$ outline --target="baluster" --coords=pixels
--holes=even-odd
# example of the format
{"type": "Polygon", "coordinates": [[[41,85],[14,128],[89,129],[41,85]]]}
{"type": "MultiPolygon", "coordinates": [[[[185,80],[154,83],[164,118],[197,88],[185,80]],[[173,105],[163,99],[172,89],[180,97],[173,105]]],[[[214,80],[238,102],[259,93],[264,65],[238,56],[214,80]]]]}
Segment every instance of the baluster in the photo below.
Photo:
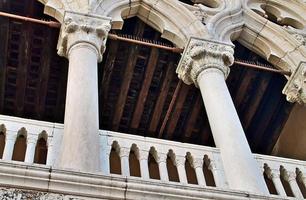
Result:
{"type": "Polygon", "coordinates": [[[122,174],[124,176],[130,176],[129,162],[129,158],[130,150],[129,148],[122,147],[121,149],[120,147],[120,151],[119,155],[121,160],[122,174]]]}
{"type": "Polygon", "coordinates": [[[167,158],[167,154],[161,153],[159,153],[157,163],[158,161],[160,176],[161,181],[166,181],[168,182],[169,180],[167,168],[166,163],[167,158]]]}
{"type": "Polygon", "coordinates": [[[195,158],[197,159],[194,159],[193,163],[193,167],[195,170],[198,183],[201,186],[206,186],[206,182],[205,177],[203,171],[203,166],[204,162],[203,159],[199,158],[195,158]]]}
{"type": "Polygon", "coordinates": [[[148,151],[140,150],[139,153],[139,159],[140,165],[141,177],[146,180],[150,179],[149,178],[149,174],[148,161],[148,157],[149,153],[148,151]]]}
{"type": "Polygon", "coordinates": [[[296,181],[296,173],[292,172],[288,172],[288,175],[284,178],[286,178],[290,186],[293,193],[296,198],[303,199],[303,196],[298,185],[296,181]]]}
{"type": "Polygon", "coordinates": [[[188,183],[186,173],[185,167],[185,163],[186,159],[185,156],[176,156],[176,164],[177,168],[180,181],[180,183],[185,184],[187,184],[188,183]]]}
{"type": "Polygon", "coordinates": [[[27,147],[25,157],[25,162],[28,163],[33,163],[34,159],[36,146],[37,140],[37,135],[29,135],[27,138],[27,147]]]}
{"type": "Polygon", "coordinates": [[[6,133],[6,139],[4,151],[3,155],[3,159],[6,160],[12,160],[12,157],[15,143],[17,135],[17,132],[13,132],[9,130],[7,130],[6,133]]]}
{"type": "Polygon", "coordinates": [[[280,171],[278,170],[271,170],[269,174],[267,174],[268,176],[272,181],[278,194],[282,196],[287,196],[283,186],[281,182],[280,175],[280,171]]]}

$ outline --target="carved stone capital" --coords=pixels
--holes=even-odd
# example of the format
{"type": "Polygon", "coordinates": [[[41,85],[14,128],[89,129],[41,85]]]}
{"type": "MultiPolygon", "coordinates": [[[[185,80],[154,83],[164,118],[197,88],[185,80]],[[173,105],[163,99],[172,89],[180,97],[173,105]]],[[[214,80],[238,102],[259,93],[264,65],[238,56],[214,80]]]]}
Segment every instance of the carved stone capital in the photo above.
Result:
{"type": "Polygon", "coordinates": [[[291,76],[288,81],[286,85],[283,90],[283,94],[285,94],[288,101],[294,103],[296,102],[300,104],[305,104],[306,102],[306,62],[301,62],[299,66],[291,76]]]}
{"type": "Polygon", "coordinates": [[[149,151],[148,153],[148,151],[140,150],[139,153],[139,160],[148,160],[149,151]]]}
{"type": "Polygon", "coordinates": [[[203,168],[204,160],[201,158],[197,158],[193,160],[193,164],[192,165],[194,166],[192,166],[194,169],[199,168],[203,168]]]}
{"type": "Polygon", "coordinates": [[[111,28],[110,22],[110,18],[79,13],[68,11],[66,11],[63,22],[61,28],[57,49],[60,56],[69,57],[69,53],[71,49],[74,45],[81,44],[88,44],[93,46],[97,52],[98,56],[99,63],[102,59],[102,54],[104,53],[107,36],[111,28]]]}
{"type": "Polygon", "coordinates": [[[122,157],[129,157],[130,153],[130,149],[128,148],[120,148],[120,151],[119,156],[122,157]]]}
{"type": "Polygon", "coordinates": [[[159,163],[163,163],[161,162],[166,163],[168,155],[167,157],[167,154],[161,153],[159,153],[158,156],[157,162],[159,163]]]}
{"type": "Polygon", "coordinates": [[[184,166],[186,161],[186,160],[185,156],[176,156],[176,166],[180,166],[180,165],[184,166]]]}
{"type": "Polygon", "coordinates": [[[234,51],[233,46],[223,43],[196,38],[190,38],[190,39],[185,49],[179,64],[177,68],[176,72],[181,80],[185,83],[189,85],[193,83],[198,88],[197,79],[200,74],[207,69],[214,68],[218,69],[224,73],[225,78],[227,77],[230,71],[229,66],[233,65],[234,59],[233,55],[234,51]]]}

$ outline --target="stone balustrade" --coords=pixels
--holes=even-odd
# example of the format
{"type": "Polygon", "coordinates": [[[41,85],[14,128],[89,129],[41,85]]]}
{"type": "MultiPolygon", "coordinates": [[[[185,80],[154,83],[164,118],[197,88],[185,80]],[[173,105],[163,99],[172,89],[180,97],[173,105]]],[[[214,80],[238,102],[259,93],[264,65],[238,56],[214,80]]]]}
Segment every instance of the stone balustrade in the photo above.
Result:
{"type": "MultiPolygon", "coordinates": [[[[215,148],[183,143],[126,134],[104,130],[100,130],[99,135],[100,141],[101,171],[89,177],[95,177],[95,184],[98,184],[96,179],[102,175],[105,180],[105,184],[110,185],[107,181],[116,180],[116,184],[122,186],[122,180],[129,180],[133,186],[138,188],[140,183],[156,185],[157,188],[161,184],[170,188],[187,188],[191,193],[206,188],[211,188],[202,190],[216,195],[216,191],[231,191],[228,186],[225,176],[219,149],[215,148]]],[[[8,178],[20,174],[27,174],[21,170],[35,170],[28,176],[44,174],[44,179],[52,175],[47,175],[55,170],[55,179],[62,176],[80,176],[69,169],[58,169],[56,161],[56,156],[60,150],[63,132],[63,125],[59,124],[6,116],[0,115],[0,140],[5,140],[2,157],[2,161],[0,161],[0,177],[3,176],[0,181],[0,185],[6,186],[11,185],[4,177],[8,178]],[[36,158],[39,153],[38,144],[41,139],[45,140],[47,151],[44,163],[38,163],[36,158]],[[19,139],[21,136],[26,141],[25,145],[25,149],[20,148],[16,150],[19,139]],[[11,160],[21,155],[23,155],[23,159],[15,159],[25,163],[16,162],[11,160]],[[36,165],[36,163],[46,165],[36,165]],[[17,152],[23,150],[23,153],[17,152]]],[[[271,195],[268,199],[290,199],[291,196],[302,200],[305,196],[306,179],[304,175],[306,171],[306,162],[270,156],[258,155],[254,154],[255,157],[264,176],[271,195]]],[[[229,197],[226,193],[218,199],[245,199],[240,194],[236,197],[237,194],[229,193],[229,197]]],[[[256,195],[250,199],[257,199],[256,195]]],[[[18,183],[15,180],[13,185],[18,183]]],[[[27,176],[27,180],[32,178],[27,176]]],[[[74,181],[76,178],[71,177],[74,181]]],[[[62,191],[53,191],[58,192],[62,193],[62,191]]],[[[31,189],[36,188],[31,186],[31,189]]]]}

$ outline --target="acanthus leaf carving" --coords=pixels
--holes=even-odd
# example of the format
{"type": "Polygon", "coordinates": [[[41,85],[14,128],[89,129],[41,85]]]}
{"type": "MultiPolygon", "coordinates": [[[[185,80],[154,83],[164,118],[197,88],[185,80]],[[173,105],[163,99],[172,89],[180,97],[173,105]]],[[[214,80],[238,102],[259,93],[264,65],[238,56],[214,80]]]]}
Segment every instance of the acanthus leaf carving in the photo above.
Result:
{"type": "Polygon", "coordinates": [[[181,80],[185,83],[189,85],[193,83],[198,87],[197,83],[197,79],[200,73],[207,69],[211,68],[215,68],[220,70],[224,73],[225,79],[228,75],[230,70],[229,67],[233,64],[234,60],[233,56],[234,52],[233,46],[223,43],[204,39],[194,38],[190,38],[188,45],[185,49],[180,62],[177,68],[176,72],[181,80]]]}
{"type": "Polygon", "coordinates": [[[93,15],[72,12],[70,11],[66,11],[65,14],[60,33],[58,44],[58,54],[65,57],[69,57],[69,51],[73,45],[81,43],[88,43],[95,47],[97,51],[98,55],[98,60],[101,61],[102,59],[102,54],[104,53],[107,36],[111,28],[110,22],[110,18],[93,15]]]}
{"type": "Polygon", "coordinates": [[[288,101],[294,103],[296,102],[300,104],[305,104],[306,102],[306,62],[301,62],[299,66],[296,70],[291,76],[284,89],[283,90],[283,94],[285,94],[288,101]]]}

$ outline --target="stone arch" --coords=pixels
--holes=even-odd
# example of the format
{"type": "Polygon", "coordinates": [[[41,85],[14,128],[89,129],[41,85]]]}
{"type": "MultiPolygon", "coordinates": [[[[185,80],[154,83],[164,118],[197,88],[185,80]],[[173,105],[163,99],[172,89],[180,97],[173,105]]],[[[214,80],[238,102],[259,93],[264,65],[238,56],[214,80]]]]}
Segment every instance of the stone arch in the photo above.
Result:
{"type": "Polygon", "coordinates": [[[170,149],[167,154],[167,158],[166,162],[167,168],[168,173],[169,181],[176,182],[180,182],[177,168],[176,160],[176,156],[172,149],[170,149]]]}
{"type": "Polygon", "coordinates": [[[286,195],[290,197],[294,197],[294,195],[291,187],[288,180],[289,178],[289,174],[287,170],[281,165],[279,169],[280,171],[280,176],[281,182],[285,191],[286,195]]]}
{"type": "Polygon", "coordinates": [[[133,176],[137,177],[141,177],[140,165],[139,158],[139,149],[137,145],[136,144],[132,144],[131,149],[130,147],[129,159],[129,163],[130,175],[133,176]]]}
{"type": "Polygon", "coordinates": [[[216,187],[216,185],[214,177],[212,172],[212,168],[213,164],[208,155],[204,155],[203,162],[204,160],[203,165],[203,172],[205,179],[207,187],[208,186],[216,187]]]}
{"type": "Polygon", "coordinates": [[[296,168],[296,180],[299,188],[302,193],[303,197],[306,198],[306,188],[303,182],[304,175],[302,171],[298,168],[296,168]]]}
{"type": "Polygon", "coordinates": [[[158,159],[158,155],[156,150],[155,147],[151,147],[149,151],[148,158],[149,177],[152,179],[159,179],[160,181],[160,175],[158,161],[157,163],[158,159]]]}
{"type": "Polygon", "coordinates": [[[166,0],[154,1],[146,0],[140,1],[140,0],[129,3],[129,1],[121,0],[114,1],[112,0],[103,1],[103,5],[101,5],[97,8],[96,12],[112,18],[112,27],[115,29],[121,29],[123,24],[123,19],[124,19],[136,16],[155,29],[161,33],[162,33],[162,37],[170,41],[179,47],[184,47],[191,36],[199,37],[203,38],[208,37],[208,33],[206,28],[196,16],[190,11],[180,3],[177,1],[164,1],[166,0]]]}
{"type": "Polygon", "coordinates": [[[48,136],[46,131],[42,131],[38,136],[38,139],[36,145],[34,159],[34,163],[42,164],[46,164],[48,148],[47,146],[48,140],[48,136]]]}
{"type": "Polygon", "coordinates": [[[194,165],[194,159],[190,152],[187,152],[185,158],[186,156],[185,163],[185,169],[187,178],[187,182],[190,184],[198,184],[198,183],[195,170],[194,165]]]}
{"type": "Polygon", "coordinates": [[[263,174],[265,182],[270,194],[274,194],[277,195],[277,191],[274,184],[272,180],[272,171],[270,167],[269,168],[268,164],[264,163],[263,170],[263,174]]]}
{"type": "Polygon", "coordinates": [[[6,128],[4,124],[1,124],[0,127],[0,159],[2,159],[5,145],[6,135],[6,128]]]}
{"type": "Polygon", "coordinates": [[[27,146],[27,131],[23,126],[17,133],[17,137],[15,143],[13,153],[12,160],[19,161],[24,161],[25,157],[26,150],[27,146]]]}
{"type": "Polygon", "coordinates": [[[38,0],[45,5],[45,13],[53,17],[63,23],[64,14],[66,10],[77,12],[88,14],[88,13],[103,16],[107,16],[112,18],[112,29],[121,29],[123,25],[123,19],[137,16],[146,23],[162,33],[162,37],[172,42],[179,47],[184,47],[188,40],[192,36],[204,38],[209,36],[207,30],[200,20],[181,4],[177,1],[168,1],[162,0],[158,1],[142,0],[131,1],[125,0],[108,0],[97,2],[87,2],[79,0],[69,3],[64,0],[38,0]]]}
{"type": "Polygon", "coordinates": [[[122,174],[121,164],[121,160],[119,155],[120,151],[120,147],[118,142],[114,140],[111,146],[111,150],[109,155],[110,171],[111,174],[122,174]]]}
{"type": "Polygon", "coordinates": [[[305,13],[306,7],[295,1],[288,1],[288,8],[284,7],[278,0],[260,1],[262,0],[250,0],[244,2],[243,6],[244,10],[244,18],[245,24],[240,35],[237,39],[241,43],[248,48],[258,54],[277,67],[284,70],[293,72],[298,66],[302,60],[306,60],[306,49],[301,42],[297,40],[292,32],[285,27],[280,26],[274,22],[283,21],[284,24],[293,23],[300,28],[306,24],[306,17],[295,13],[305,13]],[[269,21],[269,14],[271,19],[269,21]]]}

